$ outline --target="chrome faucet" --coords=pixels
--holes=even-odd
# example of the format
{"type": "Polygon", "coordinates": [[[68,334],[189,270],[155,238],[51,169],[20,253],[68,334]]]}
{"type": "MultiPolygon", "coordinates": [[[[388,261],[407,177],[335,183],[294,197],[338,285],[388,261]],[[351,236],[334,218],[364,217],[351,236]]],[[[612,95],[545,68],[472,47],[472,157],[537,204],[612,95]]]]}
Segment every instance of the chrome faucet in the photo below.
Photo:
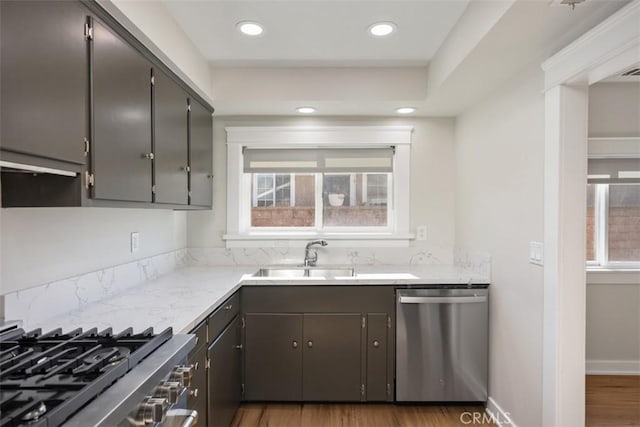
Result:
{"type": "Polygon", "coordinates": [[[318,255],[316,250],[312,249],[312,246],[317,245],[326,246],[329,244],[324,240],[315,240],[308,243],[305,247],[305,253],[304,264],[303,262],[304,267],[312,267],[316,266],[318,255]]]}

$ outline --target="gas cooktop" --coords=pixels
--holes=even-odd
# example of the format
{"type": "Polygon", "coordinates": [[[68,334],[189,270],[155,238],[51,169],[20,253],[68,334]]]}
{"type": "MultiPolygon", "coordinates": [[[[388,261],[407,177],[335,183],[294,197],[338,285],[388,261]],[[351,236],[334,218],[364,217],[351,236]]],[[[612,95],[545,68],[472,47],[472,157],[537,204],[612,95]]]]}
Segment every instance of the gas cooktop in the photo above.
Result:
{"type": "Polygon", "coordinates": [[[60,328],[43,334],[40,328],[27,333],[22,329],[15,329],[0,334],[0,427],[31,426],[55,427],[60,425],[72,415],[119,379],[151,353],[172,337],[172,329],[168,328],[157,335],[151,328],[137,334],[130,328],[114,335],[111,328],[100,331],[94,328],[85,331],[77,329],[64,334],[60,328]]]}

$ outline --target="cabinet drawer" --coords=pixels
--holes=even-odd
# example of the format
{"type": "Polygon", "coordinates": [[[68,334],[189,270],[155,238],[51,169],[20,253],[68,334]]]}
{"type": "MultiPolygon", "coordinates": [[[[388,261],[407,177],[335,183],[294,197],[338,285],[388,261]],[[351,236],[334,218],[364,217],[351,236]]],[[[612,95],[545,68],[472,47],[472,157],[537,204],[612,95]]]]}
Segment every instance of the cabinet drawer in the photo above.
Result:
{"type": "Polygon", "coordinates": [[[194,368],[190,390],[190,392],[187,398],[187,405],[189,409],[196,410],[199,416],[199,421],[198,425],[207,426],[207,371],[206,367],[207,351],[206,346],[200,346],[197,350],[189,355],[189,362],[194,368]]]}
{"type": "Polygon", "coordinates": [[[228,299],[209,317],[208,324],[208,339],[209,343],[212,343],[224,329],[239,312],[240,306],[240,297],[238,292],[237,292],[228,299]]]}
{"type": "Polygon", "coordinates": [[[197,352],[201,346],[206,345],[207,341],[207,321],[205,320],[193,329],[191,333],[196,335],[196,339],[194,350],[191,352],[193,353],[197,352]]]}

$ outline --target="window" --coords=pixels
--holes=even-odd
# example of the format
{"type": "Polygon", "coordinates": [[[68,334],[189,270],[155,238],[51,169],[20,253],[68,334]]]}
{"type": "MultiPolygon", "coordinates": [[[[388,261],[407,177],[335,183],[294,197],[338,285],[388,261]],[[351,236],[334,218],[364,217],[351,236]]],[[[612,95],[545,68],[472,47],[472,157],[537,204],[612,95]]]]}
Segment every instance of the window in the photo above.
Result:
{"type": "Polygon", "coordinates": [[[589,159],[589,183],[587,187],[587,265],[608,268],[636,268],[640,266],[640,183],[637,178],[640,167],[640,160],[632,159],[624,159],[618,162],[614,159],[589,159]]]}
{"type": "Polygon", "coordinates": [[[266,244],[265,240],[307,240],[313,236],[346,240],[382,240],[394,245],[406,245],[411,237],[408,228],[409,149],[411,128],[405,127],[263,128],[250,128],[227,128],[228,158],[228,185],[227,246],[252,246],[251,241],[263,241],[259,245],[266,244]]]}

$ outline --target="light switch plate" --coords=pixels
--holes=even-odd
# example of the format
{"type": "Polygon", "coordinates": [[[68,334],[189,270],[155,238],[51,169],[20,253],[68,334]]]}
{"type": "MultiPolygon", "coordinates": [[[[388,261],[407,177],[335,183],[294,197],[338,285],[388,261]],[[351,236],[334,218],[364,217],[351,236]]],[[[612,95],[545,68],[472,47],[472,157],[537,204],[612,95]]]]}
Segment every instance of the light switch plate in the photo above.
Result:
{"type": "Polygon", "coordinates": [[[130,247],[131,253],[135,253],[139,251],[140,247],[140,239],[139,232],[133,232],[131,233],[130,242],[130,247]]]}
{"type": "Polygon", "coordinates": [[[531,241],[529,245],[529,263],[537,265],[544,265],[543,247],[543,243],[539,242],[531,241]]]}
{"type": "Polygon", "coordinates": [[[416,240],[418,240],[422,241],[427,240],[427,229],[426,225],[422,225],[417,227],[416,240]]]}

